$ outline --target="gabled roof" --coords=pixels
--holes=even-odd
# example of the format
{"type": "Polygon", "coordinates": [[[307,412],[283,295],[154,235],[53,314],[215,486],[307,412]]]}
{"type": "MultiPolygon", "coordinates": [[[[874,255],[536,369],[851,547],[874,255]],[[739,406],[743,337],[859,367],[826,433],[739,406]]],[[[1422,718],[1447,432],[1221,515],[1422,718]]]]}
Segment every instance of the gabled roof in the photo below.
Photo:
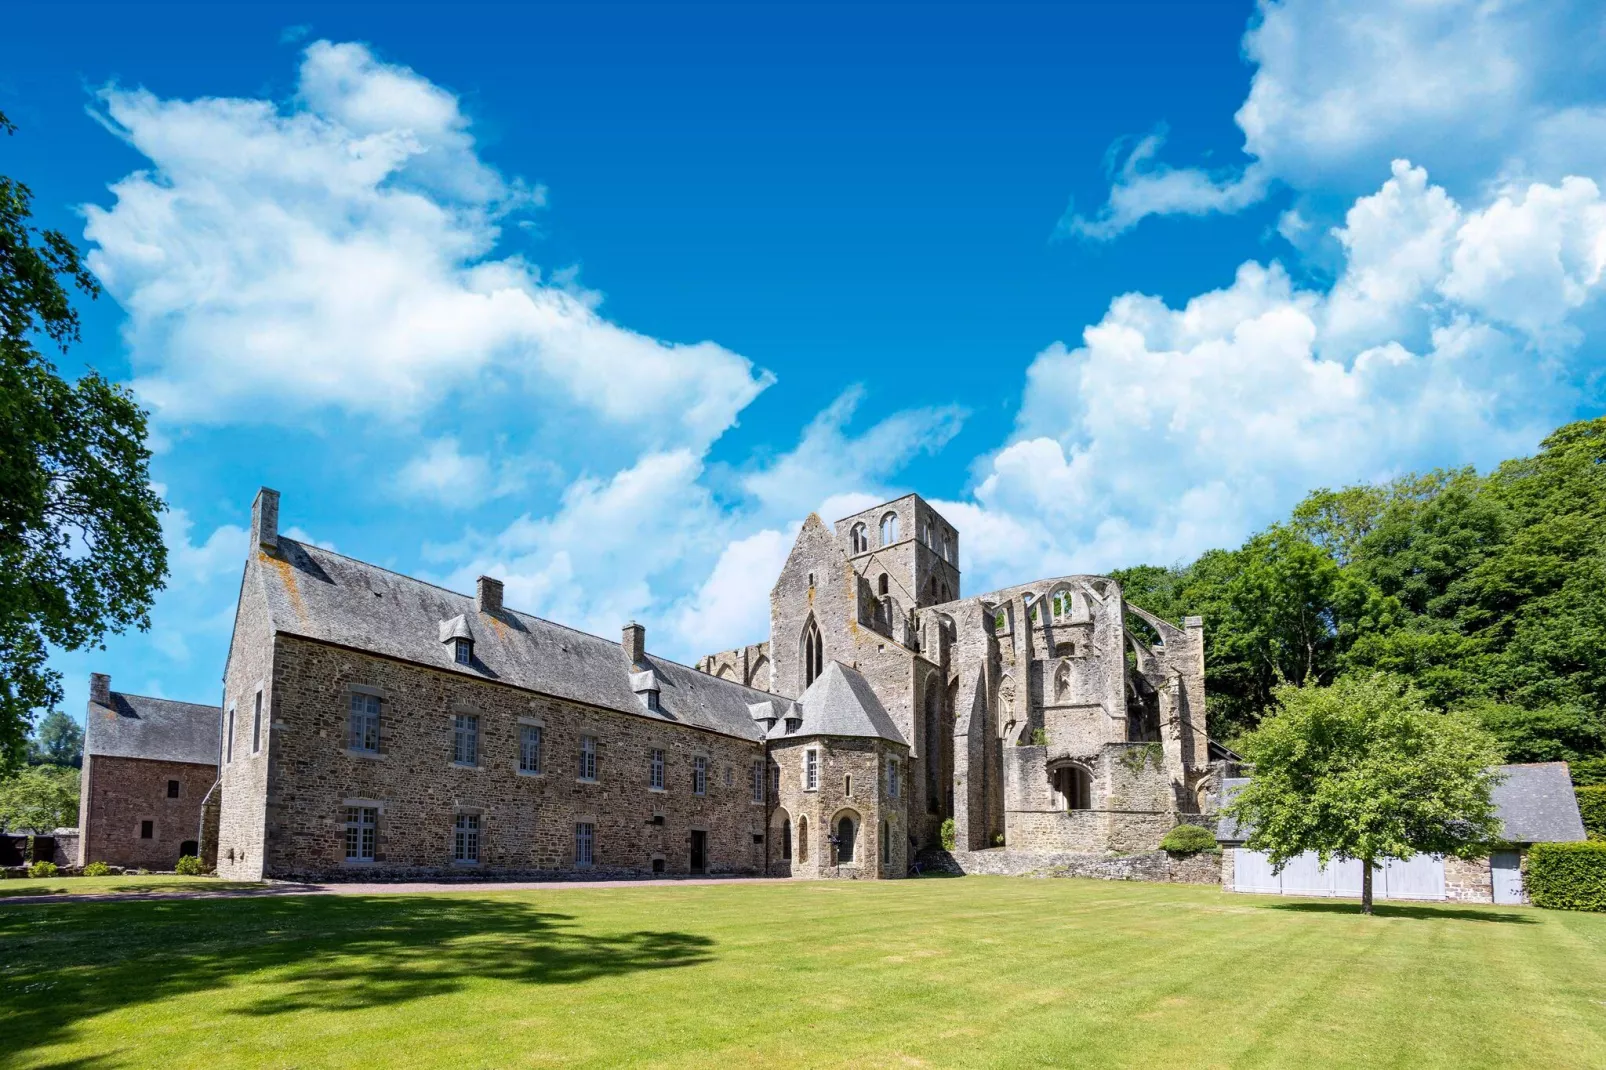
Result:
{"type": "Polygon", "coordinates": [[[786,732],[786,720],[778,721],[768,734],[770,739],[827,736],[883,739],[909,746],[863,676],[856,670],[832,660],[796,703],[796,710],[782,710],[783,718],[801,712],[801,723],[795,731],[786,732]]]}
{"type": "MultiPolygon", "coordinates": [[[[1571,842],[1586,839],[1566,762],[1503,765],[1495,767],[1504,779],[1492,789],[1491,798],[1503,827],[1501,839],[1508,843],[1571,842]]],[[[1246,841],[1253,828],[1238,825],[1223,814],[1218,820],[1216,836],[1220,842],[1239,843],[1246,841]]],[[[1222,805],[1229,803],[1249,780],[1245,778],[1230,778],[1223,782],[1222,805]]]]}
{"type": "Polygon", "coordinates": [[[221,711],[219,707],[114,692],[110,693],[110,706],[89,702],[86,712],[85,755],[135,758],[189,763],[216,766],[220,751],[221,711]]]}
{"type": "Polygon", "coordinates": [[[752,720],[748,706],[770,695],[656,656],[649,656],[661,687],[658,710],[651,710],[632,688],[631,668],[619,643],[511,610],[479,614],[474,598],[279,535],[277,554],[262,553],[255,562],[275,631],[339,645],[651,719],[680,723],[756,741],[763,732],[752,720]],[[474,639],[472,665],[458,665],[446,637],[462,628],[474,639]]]}

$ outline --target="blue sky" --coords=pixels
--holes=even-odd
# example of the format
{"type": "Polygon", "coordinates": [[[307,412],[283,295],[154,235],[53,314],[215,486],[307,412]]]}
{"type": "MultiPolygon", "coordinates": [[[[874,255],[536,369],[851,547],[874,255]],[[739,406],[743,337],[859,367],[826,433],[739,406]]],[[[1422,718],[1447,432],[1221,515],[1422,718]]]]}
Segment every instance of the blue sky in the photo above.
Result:
{"type": "Polygon", "coordinates": [[[958,524],[967,591],[1062,572],[1184,560],[1274,521],[1309,489],[1435,466],[1490,463],[1530,449],[1556,423],[1601,412],[1600,291],[1606,259],[1606,24],[1592,4],[1294,0],[1273,4],[770,6],[35,5],[14,14],[0,106],[23,129],[4,144],[0,169],[32,185],[41,219],[79,238],[106,286],[65,369],[92,365],[133,386],[152,411],[174,572],[145,633],[57,659],[76,715],[92,668],[111,672],[116,688],[207,702],[217,691],[255,487],[279,488],[284,526],[341,551],[465,590],[482,570],[506,579],[510,604],[607,635],[635,616],[657,651],[681,658],[766,637],[768,588],[799,521],[917,489],[958,524]]]}

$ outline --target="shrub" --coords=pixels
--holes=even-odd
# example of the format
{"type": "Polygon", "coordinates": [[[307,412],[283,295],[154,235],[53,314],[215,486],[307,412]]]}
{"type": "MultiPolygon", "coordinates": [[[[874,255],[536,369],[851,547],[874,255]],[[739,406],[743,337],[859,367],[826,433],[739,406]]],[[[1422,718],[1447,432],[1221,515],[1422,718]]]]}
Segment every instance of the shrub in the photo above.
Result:
{"type": "Polygon", "coordinates": [[[1606,758],[1593,758],[1570,761],[1569,765],[1572,781],[1577,786],[1606,786],[1606,758]]]}
{"type": "Polygon", "coordinates": [[[109,865],[100,861],[96,861],[87,864],[83,869],[82,875],[88,877],[104,877],[110,875],[111,871],[109,865]]]}
{"type": "Polygon", "coordinates": [[[1579,810],[1586,831],[1592,840],[1606,840],[1606,785],[1575,788],[1579,810]]]}
{"type": "Polygon", "coordinates": [[[178,860],[175,867],[175,872],[180,875],[194,876],[203,875],[204,869],[201,861],[197,856],[185,855],[178,860]]]}
{"type": "Polygon", "coordinates": [[[29,868],[29,876],[35,878],[51,878],[57,876],[58,868],[55,863],[47,861],[40,861],[32,864],[29,868]]]}
{"type": "Polygon", "coordinates": [[[1220,852],[1215,836],[1208,830],[1198,825],[1184,824],[1175,827],[1166,833],[1160,844],[1161,849],[1177,853],[1220,852]]]}
{"type": "Polygon", "coordinates": [[[956,842],[955,824],[953,818],[946,818],[940,828],[940,838],[943,849],[952,852],[955,848],[956,842]]]}
{"type": "Polygon", "coordinates": [[[1606,911],[1606,841],[1535,844],[1529,851],[1525,884],[1531,900],[1537,906],[1559,909],[1606,911]]]}

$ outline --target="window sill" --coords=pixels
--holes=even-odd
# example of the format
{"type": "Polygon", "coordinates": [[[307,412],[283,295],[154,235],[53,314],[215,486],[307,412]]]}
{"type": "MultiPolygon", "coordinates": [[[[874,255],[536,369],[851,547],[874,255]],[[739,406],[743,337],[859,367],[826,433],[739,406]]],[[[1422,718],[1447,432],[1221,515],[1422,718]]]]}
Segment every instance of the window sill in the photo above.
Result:
{"type": "Polygon", "coordinates": [[[529,778],[540,778],[544,776],[543,772],[539,770],[532,770],[516,769],[515,771],[517,776],[529,778]]]}
{"type": "Polygon", "coordinates": [[[577,777],[575,782],[582,784],[590,784],[594,785],[600,783],[598,778],[577,777]]]}
{"type": "Polygon", "coordinates": [[[347,748],[345,751],[346,756],[354,758],[373,760],[383,760],[387,757],[383,752],[347,748]]]}
{"type": "Polygon", "coordinates": [[[375,859],[358,859],[346,858],[343,865],[353,867],[364,867],[371,866],[375,863],[375,859]]]}
{"type": "Polygon", "coordinates": [[[448,763],[448,768],[454,769],[471,770],[479,770],[483,767],[476,763],[467,763],[454,761],[448,763]]]}
{"type": "Polygon", "coordinates": [[[472,861],[456,860],[454,859],[451,864],[455,867],[474,868],[478,867],[481,863],[477,860],[472,861]]]}
{"type": "Polygon", "coordinates": [[[664,795],[668,794],[667,788],[661,787],[655,787],[649,786],[649,792],[655,794],[664,795]]]}

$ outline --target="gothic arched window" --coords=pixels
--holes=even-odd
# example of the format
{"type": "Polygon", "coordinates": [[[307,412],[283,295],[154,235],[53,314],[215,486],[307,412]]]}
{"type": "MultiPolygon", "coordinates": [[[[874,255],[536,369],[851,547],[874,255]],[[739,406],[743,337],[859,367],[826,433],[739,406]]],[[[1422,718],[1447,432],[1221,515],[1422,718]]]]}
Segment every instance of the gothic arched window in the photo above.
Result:
{"type": "Polygon", "coordinates": [[[838,823],[837,832],[837,863],[850,863],[854,860],[855,840],[855,825],[853,819],[845,814],[838,823]]]}
{"type": "Polygon", "coordinates": [[[802,649],[801,653],[804,666],[804,687],[811,685],[823,671],[824,665],[822,636],[812,615],[804,626],[801,643],[802,649]]]}
{"type": "Polygon", "coordinates": [[[868,542],[867,529],[864,523],[854,525],[850,534],[852,553],[856,554],[865,552],[869,549],[868,542]]]}
{"type": "Polygon", "coordinates": [[[899,541],[899,523],[897,513],[888,512],[880,521],[880,540],[883,547],[899,541]]]}

